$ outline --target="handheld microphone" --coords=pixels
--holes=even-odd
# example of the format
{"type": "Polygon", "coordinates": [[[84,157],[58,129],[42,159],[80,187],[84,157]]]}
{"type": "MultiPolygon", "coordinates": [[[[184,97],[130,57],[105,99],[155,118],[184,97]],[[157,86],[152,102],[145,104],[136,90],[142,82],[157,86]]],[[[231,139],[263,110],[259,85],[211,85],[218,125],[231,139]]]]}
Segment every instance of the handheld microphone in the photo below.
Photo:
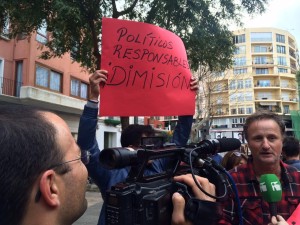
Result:
{"type": "Polygon", "coordinates": [[[277,215],[277,202],[279,202],[281,200],[282,196],[282,191],[281,184],[278,178],[275,174],[265,174],[260,177],[260,190],[264,200],[269,203],[270,213],[271,213],[271,217],[277,215]]]}

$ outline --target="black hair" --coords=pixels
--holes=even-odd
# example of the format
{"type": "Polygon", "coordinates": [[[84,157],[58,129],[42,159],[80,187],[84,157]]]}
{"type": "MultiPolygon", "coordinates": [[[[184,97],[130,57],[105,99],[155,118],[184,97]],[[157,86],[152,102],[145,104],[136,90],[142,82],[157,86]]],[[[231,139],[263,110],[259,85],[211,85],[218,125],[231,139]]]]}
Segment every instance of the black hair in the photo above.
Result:
{"type": "Polygon", "coordinates": [[[299,156],[299,140],[294,137],[290,136],[286,136],[288,137],[285,137],[283,142],[283,146],[282,150],[285,155],[285,156],[290,157],[299,156]]]}
{"type": "Polygon", "coordinates": [[[148,136],[154,136],[155,132],[155,131],[150,125],[146,125],[132,124],[133,125],[129,125],[126,129],[124,129],[121,135],[121,143],[122,147],[135,146],[139,146],[143,135],[148,136]]]}
{"type": "Polygon", "coordinates": [[[40,174],[48,169],[53,165],[62,162],[63,158],[63,154],[56,142],[56,129],[51,123],[47,121],[41,109],[34,108],[29,106],[15,105],[0,105],[0,166],[1,170],[0,181],[0,224],[11,225],[16,225],[20,224],[25,214],[30,198],[33,186],[40,174]]]}

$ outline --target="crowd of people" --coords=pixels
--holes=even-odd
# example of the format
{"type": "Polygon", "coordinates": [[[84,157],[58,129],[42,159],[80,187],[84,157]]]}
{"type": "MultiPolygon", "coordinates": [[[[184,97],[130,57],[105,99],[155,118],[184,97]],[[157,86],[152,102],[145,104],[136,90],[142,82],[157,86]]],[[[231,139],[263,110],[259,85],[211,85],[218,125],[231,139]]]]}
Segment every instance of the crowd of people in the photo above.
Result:
{"type": "MultiPolygon", "coordinates": [[[[90,78],[91,91],[89,100],[85,106],[79,123],[78,138],[76,143],[66,123],[56,114],[41,109],[19,105],[11,106],[0,106],[0,164],[1,168],[0,183],[0,224],[11,225],[53,224],[60,225],[70,225],[84,213],[87,207],[85,196],[87,179],[89,175],[98,187],[104,200],[98,224],[105,225],[105,212],[106,206],[105,193],[115,184],[125,180],[131,170],[130,166],[124,168],[109,170],[102,167],[99,162],[100,151],[96,138],[97,117],[98,113],[99,84],[107,81],[107,70],[98,70],[90,78]]],[[[223,158],[221,164],[230,174],[237,188],[237,192],[232,191],[232,185],[228,182],[228,194],[225,199],[219,200],[212,198],[216,193],[216,186],[204,177],[196,176],[197,180],[208,195],[201,191],[195,183],[193,177],[189,174],[174,177],[175,181],[183,182],[190,186],[196,199],[204,206],[209,201],[215,210],[218,205],[223,211],[214,219],[205,221],[205,224],[240,224],[242,220],[244,224],[287,224],[286,220],[291,216],[300,202],[300,174],[296,167],[295,160],[299,160],[299,141],[291,138],[285,138],[285,125],[280,116],[271,112],[259,111],[247,117],[244,127],[243,134],[252,155],[248,156],[237,150],[229,152],[223,158]],[[277,216],[271,216],[269,203],[263,200],[260,192],[259,179],[263,174],[275,174],[281,182],[282,188],[282,198],[277,204],[277,216]],[[289,153],[292,148],[298,154],[298,158],[293,158],[295,153],[289,153]],[[242,202],[240,206],[236,203],[236,197],[242,202]],[[237,214],[241,207],[242,215],[237,214]]],[[[139,145],[141,137],[152,135],[154,131],[151,127],[134,125],[122,132],[121,142],[123,147],[129,147],[134,150],[139,145]]],[[[201,220],[188,221],[184,214],[185,200],[181,194],[174,193],[172,199],[173,204],[172,225],[180,225],[203,224],[201,220]]],[[[192,115],[180,116],[174,133],[173,142],[179,146],[184,146],[188,140],[193,119],[192,115]]],[[[145,175],[151,175],[165,171],[171,163],[167,158],[151,160],[145,171],[145,175]]],[[[206,207],[199,207],[196,213],[204,215],[197,218],[205,218],[204,211],[213,211],[206,207]]],[[[192,92],[197,90],[197,81],[192,79],[190,84],[192,92]]]]}

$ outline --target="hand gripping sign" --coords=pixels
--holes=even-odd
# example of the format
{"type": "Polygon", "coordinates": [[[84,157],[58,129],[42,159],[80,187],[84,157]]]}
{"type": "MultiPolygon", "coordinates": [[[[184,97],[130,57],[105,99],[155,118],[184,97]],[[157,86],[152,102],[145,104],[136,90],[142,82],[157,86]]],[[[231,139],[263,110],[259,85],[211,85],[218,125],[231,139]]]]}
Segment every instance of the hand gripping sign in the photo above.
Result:
{"type": "Polygon", "coordinates": [[[190,85],[191,73],[189,67],[185,48],[181,39],[173,33],[154,25],[138,22],[107,18],[103,18],[102,23],[102,49],[101,68],[108,71],[108,78],[105,86],[101,87],[100,104],[100,116],[158,116],[181,115],[193,115],[195,108],[195,93],[190,90],[190,85]]]}

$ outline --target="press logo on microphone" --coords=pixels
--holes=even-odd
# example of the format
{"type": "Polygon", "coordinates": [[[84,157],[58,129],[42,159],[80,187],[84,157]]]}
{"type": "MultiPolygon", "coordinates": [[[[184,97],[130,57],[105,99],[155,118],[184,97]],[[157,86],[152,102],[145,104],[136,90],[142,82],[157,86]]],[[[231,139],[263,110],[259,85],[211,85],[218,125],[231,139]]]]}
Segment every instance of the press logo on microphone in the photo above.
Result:
{"type": "MultiPolygon", "coordinates": [[[[270,185],[272,189],[272,191],[282,191],[281,187],[281,183],[280,185],[279,181],[274,181],[276,182],[270,182],[270,185]]],[[[260,191],[262,192],[266,192],[268,191],[267,188],[266,182],[261,182],[260,185],[260,191]]]]}

